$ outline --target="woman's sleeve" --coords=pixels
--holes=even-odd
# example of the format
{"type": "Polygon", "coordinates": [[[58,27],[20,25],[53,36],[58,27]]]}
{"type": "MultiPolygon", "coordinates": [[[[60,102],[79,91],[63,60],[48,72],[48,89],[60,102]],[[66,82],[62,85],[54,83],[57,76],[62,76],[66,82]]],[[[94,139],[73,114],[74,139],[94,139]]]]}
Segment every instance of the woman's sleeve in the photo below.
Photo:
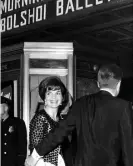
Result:
{"type": "Polygon", "coordinates": [[[42,140],[44,136],[45,132],[45,131],[47,128],[47,123],[45,123],[45,117],[42,117],[44,116],[40,114],[36,116],[31,120],[30,127],[30,145],[29,147],[31,152],[33,151],[34,147],[38,145],[42,140]]]}
{"type": "Polygon", "coordinates": [[[79,115],[80,111],[80,107],[83,105],[81,103],[77,101],[75,104],[73,104],[72,110],[68,112],[68,113],[65,119],[64,120],[60,120],[60,121],[57,127],[49,132],[49,134],[44,138],[43,139],[35,148],[35,149],[40,156],[44,156],[48,153],[55,148],[56,148],[56,146],[62,143],[65,137],[69,135],[75,128],[76,127],[76,123],[79,123],[80,119],[79,121],[80,116],[79,115]]]}

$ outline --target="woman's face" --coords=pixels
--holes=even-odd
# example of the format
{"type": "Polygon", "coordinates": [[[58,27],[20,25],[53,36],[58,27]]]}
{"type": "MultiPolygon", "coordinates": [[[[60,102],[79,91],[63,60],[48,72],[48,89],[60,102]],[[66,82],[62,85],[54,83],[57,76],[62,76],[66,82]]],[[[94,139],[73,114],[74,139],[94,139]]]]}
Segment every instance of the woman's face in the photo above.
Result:
{"type": "Polygon", "coordinates": [[[62,90],[49,90],[46,92],[45,101],[45,106],[53,108],[58,108],[59,106],[60,105],[61,105],[63,98],[61,91],[62,90]]]}

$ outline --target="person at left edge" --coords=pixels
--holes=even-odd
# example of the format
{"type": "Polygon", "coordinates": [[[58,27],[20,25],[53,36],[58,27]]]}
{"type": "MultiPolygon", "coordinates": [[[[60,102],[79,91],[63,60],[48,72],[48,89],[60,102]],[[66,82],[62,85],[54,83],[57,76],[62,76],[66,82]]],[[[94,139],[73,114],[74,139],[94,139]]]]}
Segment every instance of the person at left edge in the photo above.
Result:
{"type": "Polygon", "coordinates": [[[24,163],[26,158],[27,152],[27,135],[26,128],[25,124],[23,120],[17,117],[14,117],[10,115],[11,109],[11,100],[8,99],[8,98],[1,96],[0,114],[1,124],[1,166],[24,166],[24,163]]]}

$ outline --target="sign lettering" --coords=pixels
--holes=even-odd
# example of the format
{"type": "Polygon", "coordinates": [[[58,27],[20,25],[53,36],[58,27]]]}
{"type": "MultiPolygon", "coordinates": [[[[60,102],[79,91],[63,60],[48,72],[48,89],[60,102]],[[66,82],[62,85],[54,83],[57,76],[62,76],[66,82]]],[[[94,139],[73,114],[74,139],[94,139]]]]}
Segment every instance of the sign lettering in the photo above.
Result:
{"type": "Polygon", "coordinates": [[[105,3],[109,3],[112,1],[116,1],[114,0],[55,0],[51,1],[45,0],[1,0],[0,3],[0,13],[2,14],[1,21],[1,31],[2,33],[13,29],[17,29],[22,27],[27,26],[31,24],[35,24],[39,22],[44,22],[47,20],[49,20],[54,17],[59,17],[65,15],[71,14],[88,8],[88,9],[93,7],[96,6],[101,5],[105,3]]]}

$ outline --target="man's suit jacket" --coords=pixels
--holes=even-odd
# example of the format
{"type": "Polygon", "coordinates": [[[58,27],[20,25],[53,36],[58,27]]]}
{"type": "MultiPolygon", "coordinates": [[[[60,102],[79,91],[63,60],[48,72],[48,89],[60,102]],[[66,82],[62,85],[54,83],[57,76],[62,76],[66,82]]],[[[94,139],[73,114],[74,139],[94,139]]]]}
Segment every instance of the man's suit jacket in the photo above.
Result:
{"type": "Polygon", "coordinates": [[[53,131],[36,147],[36,151],[41,155],[45,155],[59,144],[61,143],[65,136],[75,128],[77,132],[77,150],[75,162],[75,166],[123,166],[121,165],[128,166],[133,166],[133,125],[131,107],[130,103],[121,99],[113,97],[109,92],[101,91],[95,94],[89,96],[85,96],[76,101],[73,105],[72,109],[68,115],[66,119],[60,122],[58,127],[53,131]]]}
{"type": "Polygon", "coordinates": [[[26,127],[24,121],[21,119],[13,117],[10,117],[3,122],[2,121],[1,128],[1,161],[2,161],[1,165],[4,166],[24,166],[25,159],[27,154],[27,138],[26,127]]]}

